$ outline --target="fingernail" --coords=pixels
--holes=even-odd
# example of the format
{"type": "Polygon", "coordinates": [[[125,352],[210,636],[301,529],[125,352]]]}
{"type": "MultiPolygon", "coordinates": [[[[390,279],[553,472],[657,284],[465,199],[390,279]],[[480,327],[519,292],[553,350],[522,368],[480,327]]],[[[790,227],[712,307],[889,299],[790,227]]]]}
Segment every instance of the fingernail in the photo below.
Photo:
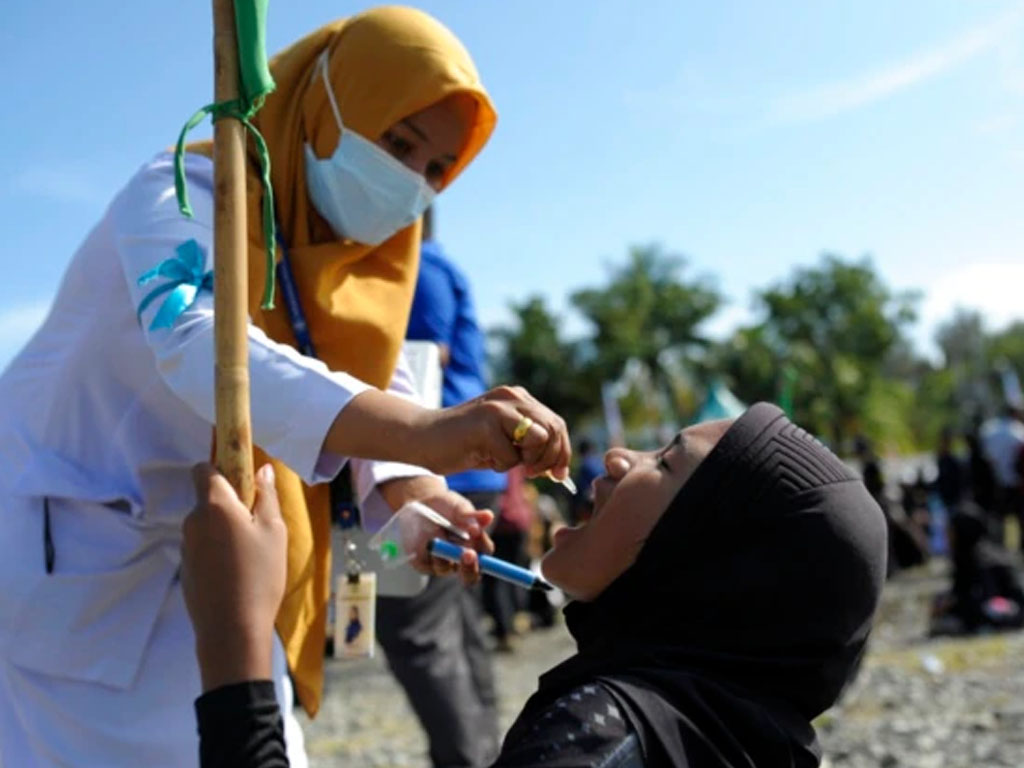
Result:
{"type": "Polygon", "coordinates": [[[258,479],[262,484],[272,485],[275,481],[275,473],[272,464],[268,463],[259,468],[258,474],[258,479]]]}

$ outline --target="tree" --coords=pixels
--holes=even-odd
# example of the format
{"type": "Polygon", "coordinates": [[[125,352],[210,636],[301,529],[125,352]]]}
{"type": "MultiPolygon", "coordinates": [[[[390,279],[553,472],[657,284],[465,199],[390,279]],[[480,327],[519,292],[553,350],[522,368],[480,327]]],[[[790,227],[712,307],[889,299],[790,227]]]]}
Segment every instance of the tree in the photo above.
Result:
{"type": "Polygon", "coordinates": [[[950,368],[967,367],[976,368],[983,360],[985,344],[985,335],[983,319],[979,311],[957,308],[952,318],[938,327],[935,336],[935,340],[943,354],[946,366],[950,368]]]}
{"type": "Polygon", "coordinates": [[[600,406],[600,381],[593,387],[588,386],[581,369],[579,345],[562,339],[560,333],[561,320],[549,311],[542,297],[532,296],[520,303],[512,303],[510,307],[516,319],[515,327],[496,329],[490,333],[499,343],[499,351],[493,358],[496,382],[523,386],[546,405],[566,419],[570,426],[600,406]]]}
{"type": "Polygon", "coordinates": [[[839,445],[844,436],[866,429],[867,406],[872,402],[874,413],[891,413],[877,402],[895,391],[878,386],[889,354],[899,348],[904,326],[914,319],[914,294],[895,294],[885,286],[868,259],[849,261],[826,253],[818,266],[797,269],[791,278],[756,294],[756,302],[764,319],[756,326],[739,331],[724,345],[715,350],[714,358],[724,367],[738,396],[748,401],[777,396],[784,369],[793,371],[793,401],[796,420],[839,445]]]}
{"type": "Polygon", "coordinates": [[[590,323],[593,331],[589,346],[588,370],[599,381],[616,380],[622,375],[630,361],[636,361],[645,368],[654,389],[672,409],[674,401],[671,372],[668,357],[694,346],[703,347],[709,343],[698,327],[720,306],[721,298],[716,289],[704,279],[685,281],[681,275],[685,262],[681,257],[665,253],[659,246],[631,247],[626,265],[612,270],[610,280],[606,287],[584,289],[572,294],[571,301],[590,323]]]}
{"type": "MultiPolygon", "coordinates": [[[[993,334],[986,341],[986,354],[991,368],[1003,368],[1008,367],[1016,372],[1017,376],[1024,380],[1024,321],[1017,321],[1001,331],[993,334]]],[[[998,402],[1002,402],[1002,393],[1000,389],[998,402]]]]}
{"type": "Polygon", "coordinates": [[[1019,371],[1024,370],[1024,321],[1017,321],[1003,330],[992,335],[989,344],[989,355],[993,358],[999,358],[1007,360],[1019,371]]]}
{"type": "Polygon", "coordinates": [[[992,392],[988,381],[990,365],[986,354],[987,340],[982,316],[980,312],[958,308],[951,319],[940,325],[935,334],[935,340],[943,355],[945,368],[949,373],[950,394],[953,396],[958,413],[947,414],[951,424],[992,409],[992,392]]]}
{"type": "Polygon", "coordinates": [[[943,353],[950,380],[955,412],[950,415],[950,422],[965,426],[976,417],[990,415],[998,410],[1004,402],[1003,373],[1007,368],[1021,376],[1024,372],[1024,322],[1017,321],[999,332],[986,333],[981,313],[973,310],[957,309],[952,318],[941,326],[936,334],[936,340],[943,353]]]}
{"type": "Polygon", "coordinates": [[[949,428],[965,430],[969,427],[973,413],[958,396],[954,371],[947,367],[934,367],[928,366],[919,377],[907,382],[901,382],[910,390],[912,397],[908,411],[915,447],[930,449],[937,445],[942,430],[949,428]]]}
{"type": "Polygon", "coordinates": [[[782,372],[775,347],[767,340],[768,332],[763,323],[754,326],[738,329],[727,339],[714,345],[700,371],[702,380],[709,381],[716,375],[723,377],[741,399],[749,403],[761,401],[776,401],[780,394],[782,372]]]}

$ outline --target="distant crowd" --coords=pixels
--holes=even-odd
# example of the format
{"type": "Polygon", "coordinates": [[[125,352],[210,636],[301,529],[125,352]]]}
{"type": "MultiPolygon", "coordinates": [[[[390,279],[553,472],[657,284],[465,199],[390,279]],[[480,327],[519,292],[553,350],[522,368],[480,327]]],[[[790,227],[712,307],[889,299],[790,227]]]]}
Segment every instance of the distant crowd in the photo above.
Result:
{"type": "Polygon", "coordinates": [[[1020,575],[1020,552],[1024,550],[1024,423],[1020,409],[1008,405],[999,416],[986,420],[976,419],[971,429],[960,435],[950,428],[943,430],[935,456],[936,472],[929,478],[923,469],[898,484],[898,493],[886,480],[881,462],[866,440],[858,440],[856,451],[865,484],[885,512],[890,528],[890,573],[923,564],[931,555],[948,555],[951,565],[951,587],[935,599],[932,614],[932,633],[941,634],[986,631],[1024,626],[1024,595],[1020,575]]]}

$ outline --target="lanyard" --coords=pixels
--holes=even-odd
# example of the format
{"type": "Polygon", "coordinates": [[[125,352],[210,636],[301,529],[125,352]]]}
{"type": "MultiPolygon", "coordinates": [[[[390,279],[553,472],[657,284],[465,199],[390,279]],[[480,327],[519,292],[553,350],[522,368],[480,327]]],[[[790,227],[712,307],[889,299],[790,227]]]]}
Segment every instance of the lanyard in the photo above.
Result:
{"type": "MultiPolygon", "coordinates": [[[[299,296],[292,269],[288,249],[280,237],[281,227],[277,227],[277,241],[281,254],[281,258],[276,267],[276,274],[292,329],[300,350],[306,357],[317,358],[311,338],[308,323],[299,296]]],[[[338,481],[334,481],[331,492],[335,521],[344,532],[345,549],[344,554],[349,566],[348,570],[358,572],[358,564],[355,558],[355,544],[349,540],[349,533],[360,525],[360,517],[358,509],[351,501],[352,491],[350,487],[335,487],[338,481]]],[[[349,480],[344,472],[340,478],[343,486],[347,486],[349,480]]]]}
{"type": "Polygon", "coordinates": [[[299,297],[290,261],[288,250],[280,236],[281,229],[277,227],[277,242],[281,252],[281,258],[276,267],[276,274],[294,335],[300,350],[305,356],[315,358],[316,354],[311,338],[308,324],[299,297]]]}

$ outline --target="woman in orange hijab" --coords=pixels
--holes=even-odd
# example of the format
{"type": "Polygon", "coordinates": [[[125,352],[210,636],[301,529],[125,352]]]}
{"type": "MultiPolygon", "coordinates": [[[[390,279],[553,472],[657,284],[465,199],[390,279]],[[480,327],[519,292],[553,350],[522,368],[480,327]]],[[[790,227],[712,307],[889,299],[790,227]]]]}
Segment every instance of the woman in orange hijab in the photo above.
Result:
{"type": "MultiPolygon", "coordinates": [[[[209,456],[213,413],[212,268],[212,166],[209,145],[198,144],[186,154],[185,171],[195,216],[186,220],[176,209],[171,155],[160,155],[134,175],[74,256],[48,319],[0,378],[0,492],[5,514],[0,540],[0,761],[5,765],[195,765],[198,751],[190,705],[200,690],[192,637],[177,577],[181,521],[194,502],[189,469],[209,456]]],[[[289,668],[301,703],[312,715],[319,706],[330,556],[327,484],[350,458],[359,502],[397,508],[410,499],[421,499],[469,530],[483,548],[489,512],[477,512],[435,475],[479,466],[564,474],[570,457],[564,422],[521,389],[501,388],[456,408],[432,412],[415,405],[400,352],[416,280],[421,214],[431,198],[453,181],[487,142],[496,115],[467,52],[446,28],[419,10],[387,6],[327,25],[282,52],[270,64],[277,87],[255,120],[270,149],[277,221],[291,300],[261,310],[258,293],[266,277],[261,222],[262,195],[253,160],[250,178],[250,367],[253,435],[259,465],[270,461],[289,534],[287,584],[274,642],[277,680],[293,767],[305,764],[300,730],[290,712],[289,668]]],[[[224,647],[221,638],[196,637],[200,651],[215,654],[226,676],[250,650],[224,647]]],[[[469,557],[462,572],[472,579],[476,563],[469,557]]],[[[421,569],[443,571],[423,555],[421,569]]]]}

